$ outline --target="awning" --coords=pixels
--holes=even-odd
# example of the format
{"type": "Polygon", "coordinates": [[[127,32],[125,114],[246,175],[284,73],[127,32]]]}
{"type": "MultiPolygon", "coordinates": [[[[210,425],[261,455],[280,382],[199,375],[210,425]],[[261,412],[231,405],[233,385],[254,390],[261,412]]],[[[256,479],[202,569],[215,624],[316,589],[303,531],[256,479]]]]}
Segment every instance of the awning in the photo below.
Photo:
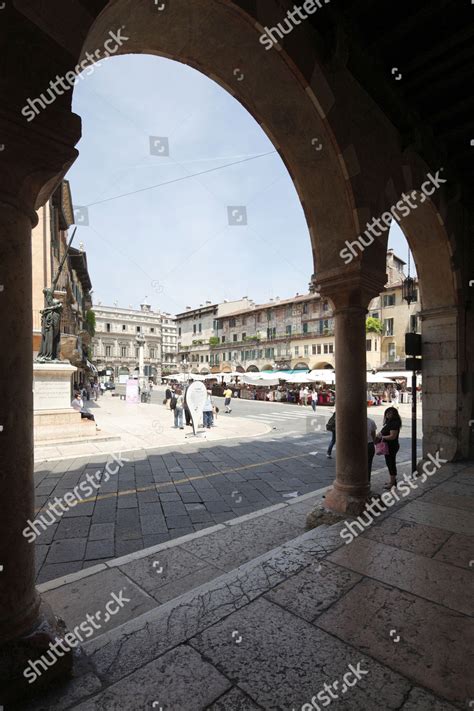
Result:
{"type": "Polygon", "coordinates": [[[91,363],[87,358],[86,360],[86,365],[89,370],[95,375],[97,375],[99,374],[97,369],[95,365],[91,363]]]}

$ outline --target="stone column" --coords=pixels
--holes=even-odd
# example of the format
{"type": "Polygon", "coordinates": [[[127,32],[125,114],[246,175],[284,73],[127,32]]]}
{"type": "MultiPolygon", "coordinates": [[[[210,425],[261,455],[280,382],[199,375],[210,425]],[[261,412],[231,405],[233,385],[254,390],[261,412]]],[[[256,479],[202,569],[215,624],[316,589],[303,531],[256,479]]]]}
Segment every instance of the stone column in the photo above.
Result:
{"type": "Polygon", "coordinates": [[[343,271],[328,278],[319,278],[321,294],[332,301],[335,324],[336,416],[336,478],[325,499],[325,506],[332,511],[356,515],[360,514],[364,507],[369,493],[367,462],[367,413],[366,390],[366,334],[365,323],[369,301],[382,290],[384,279],[375,275],[365,276],[359,273],[351,274],[343,271]]]}
{"type": "MultiPolygon", "coordinates": [[[[49,131],[43,126],[34,127],[19,124],[20,112],[4,110],[0,111],[0,135],[4,148],[0,156],[0,307],[2,331],[2,345],[0,349],[0,704],[16,698],[29,686],[22,672],[30,659],[38,658],[61,631],[53,614],[42,602],[35,589],[35,545],[22,534],[29,520],[34,520],[32,357],[32,280],[31,229],[37,222],[36,209],[42,205],[77,155],[71,141],[67,142],[59,120],[49,131]]],[[[58,676],[71,666],[71,658],[67,654],[35,683],[36,691],[53,676],[58,676]]],[[[69,120],[76,142],[80,136],[78,119],[71,114],[69,120]]]]}

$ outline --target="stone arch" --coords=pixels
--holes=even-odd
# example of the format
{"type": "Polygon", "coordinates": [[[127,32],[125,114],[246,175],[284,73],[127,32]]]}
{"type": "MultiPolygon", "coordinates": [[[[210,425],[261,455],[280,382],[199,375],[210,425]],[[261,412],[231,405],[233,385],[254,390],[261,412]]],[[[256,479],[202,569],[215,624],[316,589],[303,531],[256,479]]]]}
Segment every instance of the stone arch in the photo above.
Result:
{"type": "Polygon", "coordinates": [[[259,372],[259,368],[255,365],[249,365],[247,368],[246,372],[259,372]]]}
{"type": "Polygon", "coordinates": [[[296,363],[293,368],[295,370],[305,370],[309,369],[309,365],[306,363],[302,361],[300,361],[296,363]]]}
{"type": "Polygon", "coordinates": [[[334,369],[334,365],[326,361],[316,361],[310,366],[312,371],[313,370],[317,370],[322,369],[332,370],[334,369]]]}

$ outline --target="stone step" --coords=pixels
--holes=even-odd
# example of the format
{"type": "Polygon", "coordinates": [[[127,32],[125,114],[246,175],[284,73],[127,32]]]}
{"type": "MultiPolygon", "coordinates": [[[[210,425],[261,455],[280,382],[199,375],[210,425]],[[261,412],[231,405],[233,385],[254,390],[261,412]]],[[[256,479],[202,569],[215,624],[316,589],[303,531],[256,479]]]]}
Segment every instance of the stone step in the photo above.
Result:
{"type": "MultiPolygon", "coordinates": [[[[105,706],[95,706],[93,696],[98,693],[102,694],[111,686],[163,654],[182,644],[206,628],[270,591],[278,585],[309,566],[316,566],[317,571],[324,563],[324,558],[344,543],[339,534],[340,524],[333,526],[324,525],[284,541],[259,555],[232,567],[232,557],[220,562],[230,570],[221,569],[217,576],[202,580],[188,589],[160,604],[155,599],[151,607],[135,605],[134,616],[103,630],[82,645],[88,662],[77,666],[74,678],[65,689],[56,691],[42,698],[41,702],[34,702],[23,707],[25,711],[44,711],[48,708],[62,709],[79,707],[83,711],[105,706]]],[[[69,594],[82,596],[82,618],[75,620],[76,625],[85,619],[87,612],[93,613],[104,606],[93,602],[99,592],[120,591],[110,586],[119,568],[122,575],[133,573],[126,563],[68,584],[69,590],[62,588],[62,595],[66,600],[65,614],[69,629],[73,629],[67,613],[69,594]],[[85,582],[90,588],[81,588],[85,582]]],[[[201,547],[207,544],[210,555],[215,554],[213,539],[215,535],[226,536],[229,531],[236,537],[239,531],[239,524],[234,524],[174,547],[169,547],[167,553],[177,553],[178,548],[185,550],[193,545],[201,547]]],[[[250,520],[254,524],[264,525],[264,518],[271,518],[278,525],[279,519],[275,517],[283,507],[271,507],[273,511],[250,520]]],[[[136,571],[126,593],[134,606],[138,590],[136,571]]],[[[144,571],[149,571],[150,561],[148,556],[139,559],[144,571]]],[[[50,591],[45,594],[56,607],[50,591]]],[[[143,573],[142,586],[148,580],[143,573]]]]}

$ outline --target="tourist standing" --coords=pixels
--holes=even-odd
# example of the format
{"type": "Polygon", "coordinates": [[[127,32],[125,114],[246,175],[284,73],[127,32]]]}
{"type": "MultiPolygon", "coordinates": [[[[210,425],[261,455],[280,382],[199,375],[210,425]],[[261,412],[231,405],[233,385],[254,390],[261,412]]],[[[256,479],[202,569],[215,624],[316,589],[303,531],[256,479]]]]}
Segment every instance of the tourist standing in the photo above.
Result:
{"type": "Polygon", "coordinates": [[[175,428],[184,429],[183,417],[184,407],[185,406],[184,399],[181,389],[177,388],[175,395],[175,403],[171,403],[175,405],[174,410],[174,424],[175,428]]]}
{"type": "Polygon", "coordinates": [[[390,476],[390,482],[385,485],[385,489],[390,489],[397,485],[397,475],[396,456],[399,449],[399,435],[402,425],[400,416],[396,407],[390,407],[385,410],[384,417],[384,422],[381,431],[377,434],[378,439],[386,442],[388,446],[388,453],[384,456],[390,476]]]}
{"type": "Polygon", "coordinates": [[[212,396],[211,390],[207,390],[207,397],[203,407],[203,424],[204,428],[210,429],[213,424],[213,404],[211,394],[212,396]]]}
{"type": "Polygon", "coordinates": [[[327,454],[327,458],[332,458],[332,451],[334,446],[336,442],[336,415],[335,410],[326,425],[326,428],[332,435],[330,443],[328,447],[327,454]]]}
{"type": "Polygon", "coordinates": [[[376,424],[374,420],[368,417],[367,418],[367,431],[368,453],[368,480],[370,485],[371,480],[371,476],[372,464],[375,453],[376,429],[376,424]]]}
{"type": "Polygon", "coordinates": [[[171,409],[170,406],[173,394],[171,389],[169,385],[168,385],[165,391],[165,399],[164,404],[167,408],[171,409]]]}
{"type": "Polygon", "coordinates": [[[311,392],[311,405],[314,413],[315,411],[316,413],[316,409],[318,402],[318,395],[317,390],[313,389],[311,392]]]}

